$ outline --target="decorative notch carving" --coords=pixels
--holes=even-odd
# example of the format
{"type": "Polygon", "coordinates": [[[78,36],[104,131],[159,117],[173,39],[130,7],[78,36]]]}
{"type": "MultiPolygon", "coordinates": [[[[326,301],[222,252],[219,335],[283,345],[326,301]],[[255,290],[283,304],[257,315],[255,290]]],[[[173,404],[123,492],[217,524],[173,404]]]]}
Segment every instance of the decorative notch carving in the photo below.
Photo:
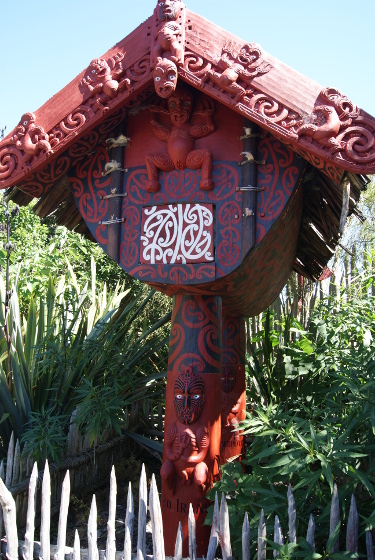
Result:
{"type": "Polygon", "coordinates": [[[252,43],[246,44],[239,49],[229,40],[223,47],[221,57],[218,63],[218,70],[208,69],[206,74],[205,79],[210,79],[221,89],[234,95],[237,103],[248,94],[252,94],[252,90],[247,90],[246,86],[250,85],[252,79],[257,76],[264,74],[270,71],[272,67],[270,64],[262,60],[262,52],[259,46],[252,43]],[[244,86],[240,85],[240,81],[244,82],[244,86]]]}
{"type": "Polygon", "coordinates": [[[183,65],[184,61],[185,27],[185,5],[179,0],[165,0],[158,3],[154,13],[153,37],[152,41],[150,66],[154,70],[153,75],[156,93],[161,97],[165,98],[172,94],[176,89],[178,73],[177,68],[183,65]]]}
{"type": "Polygon", "coordinates": [[[121,63],[124,57],[124,53],[118,52],[107,61],[102,58],[94,59],[90,64],[86,71],[85,75],[80,84],[90,91],[92,97],[103,92],[107,97],[112,98],[122,91],[130,88],[130,80],[122,77],[125,72],[121,63]]]}
{"type": "Polygon", "coordinates": [[[174,488],[176,481],[176,477],[180,478],[183,484],[189,484],[194,483],[200,493],[204,494],[208,475],[208,468],[205,460],[210,444],[209,431],[207,427],[202,425],[199,421],[203,408],[205,396],[205,386],[202,377],[192,372],[191,367],[186,367],[176,379],[174,387],[174,405],[177,421],[170,425],[165,434],[165,452],[166,458],[161,469],[161,475],[170,489],[174,488]]]}
{"type": "Polygon", "coordinates": [[[213,114],[216,107],[210,98],[205,98],[199,103],[197,108],[193,112],[193,94],[185,88],[179,88],[174,94],[170,95],[167,101],[167,108],[161,104],[149,108],[156,114],[169,116],[169,122],[165,119],[165,123],[155,119],[151,121],[152,131],[157,138],[167,144],[166,152],[153,153],[146,156],[146,166],[148,175],[147,188],[148,192],[156,192],[160,190],[158,175],[159,170],[166,171],[190,169],[201,169],[200,190],[212,190],[214,186],[212,178],[212,153],[205,149],[194,150],[194,140],[210,135],[215,129],[213,114]],[[194,118],[194,123],[189,122],[194,118]]]}

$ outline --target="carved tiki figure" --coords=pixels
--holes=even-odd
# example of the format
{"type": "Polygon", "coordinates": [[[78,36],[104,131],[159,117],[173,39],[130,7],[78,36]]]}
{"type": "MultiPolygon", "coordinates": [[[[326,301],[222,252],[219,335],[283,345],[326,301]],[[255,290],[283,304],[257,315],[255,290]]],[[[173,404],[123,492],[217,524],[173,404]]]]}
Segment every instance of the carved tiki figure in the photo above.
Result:
{"type": "Polygon", "coordinates": [[[10,144],[14,144],[17,148],[23,152],[23,165],[27,164],[34,156],[38,156],[41,151],[48,155],[53,153],[49,139],[49,135],[45,132],[43,128],[35,124],[35,114],[27,112],[23,115],[12,136],[9,141],[10,144]]]}
{"type": "Polygon", "coordinates": [[[210,441],[208,428],[199,422],[204,403],[204,382],[202,378],[192,372],[191,368],[187,368],[176,379],[174,387],[174,407],[178,421],[171,424],[165,434],[164,442],[166,459],[161,467],[161,477],[166,481],[168,488],[174,488],[177,476],[185,484],[195,484],[199,493],[204,493],[208,475],[208,467],[204,461],[208,452],[210,441]]]}
{"type": "Polygon", "coordinates": [[[81,83],[88,88],[92,95],[95,95],[102,92],[107,96],[111,98],[115,97],[117,93],[130,88],[130,79],[124,78],[118,81],[124,73],[121,63],[124,57],[123,53],[118,53],[107,61],[102,58],[92,60],[81,83]]]}
{"type": "Polygon", "coordinates": [[[151,121],[152,130],[155,136],[160,140],[167,143],[167,151],[146,155],[146,167],[148,175],[147,188],[148,192],[156,192],[160,190],[160,184],[158,178],[158,170],[166,171],[190,169],[196,170],[201,169],[200,190],[212,190],[214,186],[212,178],[212,153],[205,149],[194,149],[194,139],[202,138],[214,132],[215,128],[212,116],[214,111],[214,105],[208,98],[200,103],[200,107],[193,114],[193,93],[181,87],[167,99],[168,110],[160,106],[151,108],[152,112],[168,114],[171,126],[162,124],[155,120],[151,121]],[[199,124],[190,124],[192,113],[194,117],[199,117],[204,121],[199,124]]]}
{"type": "Polygon", "coordinates": [[[261,57],[262,53],[259,47],[252,44],[245,44],[236,56],[232,44],[228,43],[223,48],[222,55],[217,66],[224,71],[220,73],[212,69],[208,69],[205,79],[210,79],[223,90],[235,95],[235,101],[238,102],[246,95],[251,93],[251,90],[247,90],[236,82],[241,78],[247,85],[256,76],[267,73],[271,69],[271,65],[267,63],[261,63],[261,57]]]}
{"type": "Polygon", "coordinates": [[[161,23],[160,28],[156,35],[156,39],[153,51],[152,62],[153,67],[158,58],[166,58],[178,65],[183,63],[184,57],[184,49],[178,38],[180,31],[180,27],[177,21],[183,8],[183,3],[178,0],[166,0],[163,2],[159,2],[157,8],[158,18],[161,23]]]}

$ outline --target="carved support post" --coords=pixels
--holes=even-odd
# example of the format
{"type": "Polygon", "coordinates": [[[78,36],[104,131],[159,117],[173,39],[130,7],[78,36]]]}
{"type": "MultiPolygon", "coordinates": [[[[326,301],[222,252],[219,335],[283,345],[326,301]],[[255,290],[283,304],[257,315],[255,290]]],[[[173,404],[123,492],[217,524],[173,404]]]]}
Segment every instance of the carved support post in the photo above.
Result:
{"type": "Polygon", "coordinates": [[[244,317],[238,318],[226,318],[223,322],[222,371],[222,405],[221,424],[222,428],[221,435],[221,464],[225,463],[228,459],[236,457],[240,458],[244,452],[244,438],[240,431],[235,432],[233,431],[241,420],[245,419],[246,401],[245,372],[245,353],[246,345],[245,322],[244,317]]]}
{"type": "Polygon", "coordinates": [[[221,360],[222,314],[221,298],[208,296],[176,296],[173,309],[167,380],[163,464],[161,469],[162,483],[162,507],[166,556],[173,556],[178,525],[181,520],[183,535],[183,557],[188,556],[188,521],[189,505],[191,502],[196,521],[197,533],[197,557],[206,554],[209,537],[209,527],[203,526],[207,502],[205,494],[219,475],[221,424],[221,360]]]}

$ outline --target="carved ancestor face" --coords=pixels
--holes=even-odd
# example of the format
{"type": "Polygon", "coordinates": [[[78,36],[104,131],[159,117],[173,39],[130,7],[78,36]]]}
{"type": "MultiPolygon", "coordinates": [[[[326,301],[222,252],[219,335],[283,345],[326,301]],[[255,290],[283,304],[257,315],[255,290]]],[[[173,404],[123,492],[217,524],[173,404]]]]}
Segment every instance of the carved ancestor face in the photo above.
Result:
{"type": "Polygon", "coordinates": [[[179,16],[181,12],[183,5],[181,1],[177,0],[167,0],[159,2],[158,1],[159,18],[163,21],[176,21],[179,16]]]}
{"type": "Polygon", "coordinates": [[[166,98],[170,96],[174,92],[176,88],[178,75],[178,71],[176,65],[171,61],[167,59],[163,59],[159,57],[157,60],[153,73],[154,84],[156,93],[159,97],[166,98]]]}
{"type": "Polygon", "coordinates": [[[35,115],[32,113],[28,113],[30,112],[23,114],[20,120],[19,125],[20,126],[25,128],[25,129],[31,124],[35,122],[35,115]]]}
{"type": "Polygon", "coordinates": [[[193,98],[192,94],[188,91],[181,88],[169,96],[168,101],[168,110],[170,115],[171,123],[178,127],[186,123],[190,120],[192,110],[193,102],[193,98]]]}
{"type": "Polygon", "coordinates": [[[92,82],[102,78],[104,76],[110,72],[110,69],[108,64],[104,59],[98,58],[100,59],[94,59],[90,64],[87,71],[87,75],[91,78],[92,82]]]}
{"type": "Polygon", "coordinates": [[[254,63],[260,58],[262,53],[260,48],[252,44],[245,44],[241,49],[237,57],[237,59],[241,64],[245,66],[245,67],[254,63]]]}
{"type": "Polygon", "coordinates": [[[202,378],[191,371],[189,367],[187,370],[179,375],[175,382],[174,391],[174,403],[176,414],[180,422],[187,425],[196,422],[201,414],[204,403],[204,382],[202,378]]]}
{"type": "Polygon", "coordinates": [[[235,386],[236,382],[236,370],[235,366],[228,364],[222,367],[222,389],[225,393],[229,393],[232,392],[235,386]]]}

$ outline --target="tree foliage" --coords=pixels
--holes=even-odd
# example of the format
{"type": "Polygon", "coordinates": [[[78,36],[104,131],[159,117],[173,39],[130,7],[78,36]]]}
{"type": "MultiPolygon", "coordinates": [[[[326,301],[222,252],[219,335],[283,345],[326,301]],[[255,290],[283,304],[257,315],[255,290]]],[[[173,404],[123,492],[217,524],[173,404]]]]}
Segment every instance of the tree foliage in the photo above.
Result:
{"type": "MultiPolygon", "coordinates": [[[[244,511],[248,511],[255,532],[262,508],[269,523],[267,534],[272,534],[274,515],[278,515],[283,527],[287,527],[287,487],[291,483],[296,502],[300,536],[306,534],[310,513],[315,516],[317,547],[320,553],[325,549],[328,537],[330,505],[334,482],[338,487],[344,526],[347,520],[352,492],[360,503],[361,531],[373,525],[373,504],[375,495],[375,349],[373,342],[375,327],[375,301],[372,291],[374,280],[372,276],[352,279],[351,290],[343,289],[340,293],[340,298],[327,296],[315,309],[308,330],[304,330],[293,317],[287,316],[280,325],[274,322],[272,314],[267,313],[263,322],[263,329],[257,335],[258,348],[248,357],[249,412],[241,427],[252,440],[246,451],[245,474],[239,462],[222,466],[223,475],[221,481],[215,484],[215,489],[229,493],[230,518],[234,535],[238,536],[244,511]]],[[[307,556],[301,541],[291,556],[307,556]]]]}

